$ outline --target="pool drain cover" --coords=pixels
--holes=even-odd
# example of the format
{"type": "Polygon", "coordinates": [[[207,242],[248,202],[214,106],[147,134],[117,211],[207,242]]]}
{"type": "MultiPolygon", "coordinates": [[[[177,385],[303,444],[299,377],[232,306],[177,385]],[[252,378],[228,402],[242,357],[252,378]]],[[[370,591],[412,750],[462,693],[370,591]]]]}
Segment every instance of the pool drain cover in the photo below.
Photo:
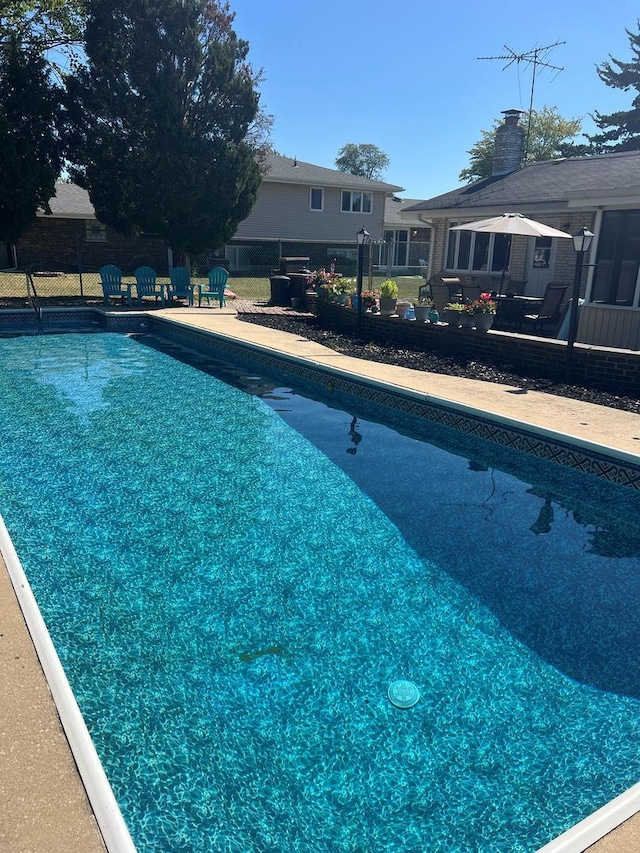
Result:
{"type": "Polygon", "coordinates": [[[419,701],[420,695],[419,691],[416,685],[412,682],[404,680],[400,680],[391,683],[388,689],[388,697],[392,704],[399,708],[408,708],[412,707],[419,701]]]}

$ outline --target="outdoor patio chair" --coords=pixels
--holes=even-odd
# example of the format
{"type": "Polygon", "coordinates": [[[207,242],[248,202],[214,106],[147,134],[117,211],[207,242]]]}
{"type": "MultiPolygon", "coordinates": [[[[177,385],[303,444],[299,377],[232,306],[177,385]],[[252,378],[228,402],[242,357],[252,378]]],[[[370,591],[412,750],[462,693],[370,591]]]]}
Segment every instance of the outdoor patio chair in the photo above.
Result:
{"type": "Polygon", "coordinates": [[[545,324],[558,323],[561,318],[561,308],[568,286],[559,284],[551,283],[547,285],[544,296],[535,313],[524,313],[521,319],[522,323],[531,324],[532,331],[541,330],[545,324]]]}
{"type": "Polygon", "coordinates": [[[202,299],[207,299],[207,304],[210,304],[210,298],[218,299],[221,309],[225,304],[225,289],[229,275],[228,271],[222,267],[216,267],[209,272],[208,279],[208,285],[198,285],[198,306],[200,307],[202,299]]]}
{"type": "Polygon", "coordinates": [[[171,302],[174,298],[187,299],[189,306],[192,306],[194,301],[194,288],[190,281],[190,272],[188,268],[179,266],[173,268],[170,272],[170,283],[167,294],[168,301],[171,302]]]}
{"type": "Polygon", "coordinates": [[[468,284],[462,283],[461,287],[462,291],[462,300],[464,304],[469,304],[478,300],[482,292],[488,292],[483,290],[480,284],[468,284]]]}
{"type": "Polygon", "coordinates": [[[522,296],[527,282],[526,280],[520,280],[506,279],[504,286],[504,291],[506,294],[510,294],[514,296],[522,296]]]}
{"type": "Polygon", "coordinates": [[[131,285],[122,284],[122,271],[114,265],[107,265],[102,267],[99,271],[103,293],[104,302],[105,306],[109,305],[109,299],[112,297],[120,298],[123,305],[126,299],[127,305],[131,305],[131,285]]]}
{"type": "Polygon", "coordinates": [[[419,287],[418,292],[418,303],[425,299],[431,298],[431,284],[425,283],[419,287]]]}
{"type": "Polygon", "coordinates": [[[431,294],[435,309],[441,314],[444,309],[446,304],[451,302],[450,287],[446,284],[433,282],[430,286],[431,294]]]}
{"type": "Polygon", "coordinates": [[[155,271],[151,267],[143,266],[135,270],[134,274],[136,281],[137,302],[142,306],[144,297],[153,297],[156,305],[159,299],[163,308],[165,306],[165,286],[156,283],[157,275],[155,271]]]}

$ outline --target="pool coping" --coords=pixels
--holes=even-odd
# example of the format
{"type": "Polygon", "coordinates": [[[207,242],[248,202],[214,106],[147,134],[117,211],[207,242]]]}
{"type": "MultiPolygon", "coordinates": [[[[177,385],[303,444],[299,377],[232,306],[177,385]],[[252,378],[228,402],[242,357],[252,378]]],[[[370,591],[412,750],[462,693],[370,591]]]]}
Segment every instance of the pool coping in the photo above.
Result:
{"type": "Polygon", "coordinates": [[[109,853],[136,853],[136,849],[67,678],[36,600],[3,519],[0,514],[0,550],[17,599],[57,710],[65,734],[106,848],[109,853]]]}
{"type": "Polygon", "coordinates": [[[435,423],[572,468],[629,488],[640,490],[640,455],[615,447],[605,447],[586,438],[540,425],[524,425],[513,417],[396,384],[369,376],[355,376],[351,370],[321,362],[309,357],[274,351],[273,347],[243,339],[218,330],[204,329],[175,319],[153,315],[150,330],[173,342],[194,348],[208,340],[219,344],[212,354],[225,355],[241,359],[249,351],[260,356],[249,360],[261,367],[282,371],[284,366],[296,368],[283,371],[303,380],[316,385],[325,393],[341,392],[373,402],[391,411],[412,415],[423,420],[435,423]]]}
{"type": "MultiPolygon", "coordinates": [[[[60,717],[81,777],[108,850],[117,853],[136,852],[134,845],[66,677],[8,532],[0,515],[0,549],[60,717]]],[[[326,377],[330,376],[350,385],[391,394],[437,410],[446,409],[482,422],[503,426],[513,433],[539,435],[559,446],[578,446],[588,455],[621,463],[640,476],[640,467],[637,455],[615,448],[604,448],[586,439],[538,426],[523,429],[519,422],[509,417],[370,377],[354,375],[352,371],[293,354],[278,352],[272,347],[244,340],[241,336],[199,327],[169,317],[146,313],[146,330],[156,331],[157,326],[198,332],[197,337],[224,343],[230,350],[257,353],[281,370],[283,365],[292,365],[326,378],[322,385],[327,388],[326,377]]],[[[537,853],[582,853],[640,811],[640,781],[538,850],[537,853]]],[[[116,321],[105,324],[110,331],[125,332],[141,332],[141,311],[136,316],[119,314],[116,321]]]]}

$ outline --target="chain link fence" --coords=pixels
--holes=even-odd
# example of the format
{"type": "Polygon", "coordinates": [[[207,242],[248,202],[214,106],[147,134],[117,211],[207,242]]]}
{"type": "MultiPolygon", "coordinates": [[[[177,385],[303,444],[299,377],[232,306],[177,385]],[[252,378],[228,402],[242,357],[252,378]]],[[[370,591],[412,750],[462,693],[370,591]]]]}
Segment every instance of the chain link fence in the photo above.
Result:
{"type": "MultiPolygon", "coordinates": [[[[205,281],[209,271],[216,266],[224,266],[230,273],[229,287],[243,300],[268,301],[270,294],[270,277],[280,271],[280,259],[284,257],[299,259],[301,267],[312,269],[329,268],[333,262],[336,270],[345,276],[357,276],[358,250],[357,244],[320,244],[286,241],[229,244],[223,252],[208,252],[191,258],[191,272],[194,280],[205,281]]],[[[397,281],[401,298],[416,298],[419,284],[427,277],[429,250],[429,243],[375,242],[365,248],[363,277],[365,288],[378,289],[382,280],[390,277],[397,281]]],[[[31,270],[37,293],[43,304],[90,304],[102,301],[102,290],[98,271],[70,271],[66,269],[41,271],[31,270]]],[[[28,303],[27,279],[24,271],[0,271],[0,307],[19,307],[28,303]]],[[[125,276],[124,280],[133,284],[133,276],[125,276]]],[[[160,274],[159,281],[167,281],[167,277],[160,274]]]]}

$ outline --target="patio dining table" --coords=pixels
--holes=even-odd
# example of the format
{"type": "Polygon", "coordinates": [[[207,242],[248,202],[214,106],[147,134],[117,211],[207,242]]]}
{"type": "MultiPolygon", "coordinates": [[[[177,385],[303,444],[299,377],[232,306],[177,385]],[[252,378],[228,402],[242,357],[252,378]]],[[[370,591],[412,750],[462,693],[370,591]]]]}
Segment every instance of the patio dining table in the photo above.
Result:
{"type": "Polygon", "coordinates": [[[525,314],[533,311],[543,302],[543,297],[514,296],[501,295],[494,297],[496,302],[496,326],[502,327],[510,331],[521,331],[523,318],[525,314]]]}

